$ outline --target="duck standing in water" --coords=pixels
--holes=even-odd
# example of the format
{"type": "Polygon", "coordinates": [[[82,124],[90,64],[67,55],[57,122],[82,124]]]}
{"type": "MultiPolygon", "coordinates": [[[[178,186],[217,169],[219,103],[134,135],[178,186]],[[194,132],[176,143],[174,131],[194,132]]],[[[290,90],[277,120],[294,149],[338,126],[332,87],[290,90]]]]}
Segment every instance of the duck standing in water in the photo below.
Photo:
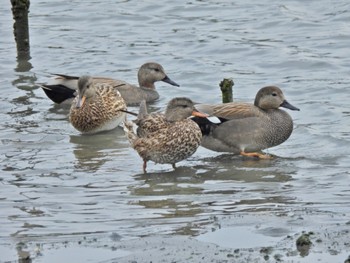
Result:
{"type": "Polygon", "coordinates": [[[214,105],[202,104],[196,105],[196,109],[219,118],[221,122],[217,124],[212,123],[208,119],[198,118],[193,118],[201,128],[203,135],[201,145],[211,150],[221,152],[230,152],[246,156],[257,157],[263,159],[272,158],[268,155],[261,153],[261,150],[276,146],[287,140],[290,136],[293,130],[293,121],[289,114],[283,110],[279,109],[281,107],[299,111],[299,109],[288,103],[280,89],[275,86],[268,86],[259,90],[256,96],[254,104],[244,103],[236,103],[236,102],[214,105]]]}
{"type": "Polygon", "coordinates": [[[138,127],[136,135],[133,129],[133,123],[125,121],[124,128],[126,135],[132,146],[138,153],[143,160],[143,170],[146,174],[147,162],[150,161],[163,164],[166,163],[172,164],[173,168],[176,168],[175,164],[191,156],[199,147],[202,136],[201,131],[197,124],[187,117],[193,116],[202,117],[207,117],[207,115],[199,112],[195,109],[193,102],[189,99],[184,97],[178,97],[171,100],[167,105],[165,114],[157,113],[148,114],[145,101],[141,103],[138,118],[134,121],[138,127]]]}
{"type": "MultiPolygon", "coordinates": [[[[179,85],[168,77],[163,68],[160,64],[153,62],[148,62],[141,66],[138,72],[138,78],[139,86],[132,85],[124,81],[105,77],[92,77],[95,84],[104,84],[116,86],[128,106],[132,106],[139,105],[142,100],[146,100],[146,102],[152,102],[158,99],[159,95],[155,87],[155,82],[162,81],[174,86],[180,87],[179,85]]],[[[51,100],[59,104],[75,97],[78,86],[78,81],[79,77],[59,74],[55,74],[56,76],[53,84],[49,85],[45,84],[40,86],[51,100]]]]}
{"type": "Polygon", "coordinates": [[[91,76],[81,76],[78,81],[78,94],[73,101],[70,109],[69,118],[72,125],[79,131],[85,134],[91,134],[116,128],[125,118],[125,112],[121,111],[126,109],[126,104],[116,87],[108,84],[96,83],[93,80],[91,76]]]}

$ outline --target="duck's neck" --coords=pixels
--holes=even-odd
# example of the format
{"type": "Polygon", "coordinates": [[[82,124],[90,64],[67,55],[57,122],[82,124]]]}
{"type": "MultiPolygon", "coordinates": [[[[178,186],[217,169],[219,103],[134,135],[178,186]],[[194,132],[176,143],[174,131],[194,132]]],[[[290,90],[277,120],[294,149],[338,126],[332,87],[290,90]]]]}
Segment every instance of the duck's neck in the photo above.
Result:
{"type": "Polygon", "coordinates": [[[144,83],[139,85],[141,86],[139,87],[145,88],[143,89],[155,90],[156,88],[156,86],[152,83],[144,83]]]}
{"type": "Polygon", "coordinates": [[[177,114],[176,113],[166,112],[165,115],[165,119],[169,122],[176,122],[181,120],[184,118],[182,118],[177,114]]]}
{"type": "Polygon", "coordinates": [[[174,119],[176,118],[166,116],[165,118],[167,122],[174,122],[178,121],[178,119],[174,119]]]}
{"type": "Polygon", "coordinates": [[[148,102],[156,100],[159,98],[159,93],[153,88],[141,87],[140,85],[140,88],[136,90],[140,93],[140,96],[148,102]]]}
{"type": "Polygon", "coordinates": [[[139,87],[145,89],[151,90],[155,90],[155,86],[154,83],[145,81],[139,79],[139,87]]]}
{"type": "Polygon", "coordinates": [[[104,96],[105,92],[103,92],[99,94],[98,95],[95,91],[94,93],[89,95],[89,96],[86,97],[87,100],[91,100],[96,98],[97,97],[102,96],[100,95],[104,96]]]}

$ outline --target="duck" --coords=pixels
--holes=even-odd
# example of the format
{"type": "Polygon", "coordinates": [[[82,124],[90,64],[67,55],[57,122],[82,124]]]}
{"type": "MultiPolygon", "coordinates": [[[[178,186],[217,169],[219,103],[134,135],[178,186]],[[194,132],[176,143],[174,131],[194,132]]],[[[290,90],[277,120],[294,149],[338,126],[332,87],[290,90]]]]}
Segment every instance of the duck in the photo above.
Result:
{"type": "Polygon", "coordinates": [[[189,118],[190,116],[205,117],[209,116],[195,109],[194,104],[191,99],[184,97],[176,97],[169,101],[166,108],[165,113],[148,113],[145,100],[141,103],[139,113],[137,119],[132,122],[128,121],[124,121],[124,131],[133,149],[135,149],[143,160],[143,172],[147,174],[147,162],[151,161],[162,164],[171,164],[175,170],[177,163],[189,157],[195,153],[200,144],[202,136],[202,132],[197,124],[189,118]],[[137,133],[134,132],[134,122],[137,127],[137,133]]]}
{"type": "Polygon", "coordinates": [[[92,134],[104,131],[112,130],[122,123],[126,117],[126,113],[122,111],[127,109],[126,104],[120,93],[115,86],[105,83],[96,83],[91,76],[83,75],[78,80],[78,93],[72,103],[69,114],[69,119],[74,128],[84,134],[92,134]]]}
{"type": "MultiPolygon", "coordinates": [[[[155,62],[147,62],[140,67],[138,71],[138,80],[139,86],[133,85],[121,80],[104,77],[92,77],[94,83],[111,85],[116,86],[128,106],[138,106],[142,100],[146,100],[148,103],[156,101],[159,97],[159,94],[156,89],[155,82],[162,81],[177,87],[181,86],[168,77],[162,65],[155,62]]],[[[48,97],[55,103],[60,104],[66,101],[71,102],[76,96],[76,92],[78,88],[78,78],[80,77],[60,74],[52,74],[55,75],[54,84],[41,84],[40,86],[48,97]]]]}
{"type": "Polygon", "coordinates": [[[254,157],[261,159],[270,159],[273,157],[260,151],[279,145],[286,141],[292,133],[293,129],[293,121],[290,115],[285,111],[279,108],[283,107],[295,111],[301,110],[294,106],[287,101],[281,89],[276,86],[267,86],[260,89],[257,93],[253,104],[241,102],[233,102],[213,105],[211,104],[201,104],[195,105],[197,109],[217,118],[216,123],[207,118],[192,118],[198,124],[201,129],[203,137],[200,145],[208,149],[219,152],[228,152],[243,156],[254,157]]]}

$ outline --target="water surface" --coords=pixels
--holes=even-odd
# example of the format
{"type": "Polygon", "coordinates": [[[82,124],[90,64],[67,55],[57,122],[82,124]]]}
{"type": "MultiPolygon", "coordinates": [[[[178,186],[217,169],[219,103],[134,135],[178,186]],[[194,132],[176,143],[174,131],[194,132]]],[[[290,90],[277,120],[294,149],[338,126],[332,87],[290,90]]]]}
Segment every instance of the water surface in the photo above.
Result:
{"type": "MultiPolygon", "coordinates": [[[[27,248],[35,262],[51,261],[53,251],[37,255],[34,247],[85,238],[109,240],[113,232],[125,240],[146,236],[176,234],[188,236],[198,236],[199,240],[224,245],[217,241],[226,238],[224,229],[214,235],[207,234],[223,227],[229,232],[238,227],[238,233],[247,233],[248,242],[239,243],[240,234],[234,235],[227,245],[232,248],[256,247],[254,236],[265,237],[266,246],[292,234],[346,226],[350,213],[349,171],[350,135],[350,71],[349,47],[350,35],[350,4],[346,1],[271,1],[267,4],[256,1],[164,1],[160,4],[156,1],[32,1],[30,9],[30,30],[31,58],[28,62],[17,59],[12,29],[13,24],[9,1],[0,6],[1,37],[0,54],[1,80],[0,124],[1,158],[0,192],[1,224],[0,247],[5,261],[15,261],[19,245],[27,244],[27,248]],[[168,165],[149,164],[149,175],[142,174],[142,161],[129,146],[121,129],[92,136],[81,136],[68,122],[68,106],[54,105],[36,84],[47,82],[51,73],[89,74],[115,77],[133,83],[137,82],[136,74],[140,65],[148,61],[157,61],[163,65],[170,78],[180,84],[179,89],[159,82],[157,88],[162,98],[151,106],[155,110],[164,109],[165,103],[175,96],[187,96],[199,102],[218,103],[221,99],[218,83],[225,77],[234,78],[234,99],[252,102],[258,89],[267,85],[277,85],[282,88],[289,102],[302,110],[290,113],[295,122],[295,129],[289,141],[268,151],[278,157],[268,161],[249,160],[227,154],[220,154],[201,148],[189,159],[180,163],[175,171],[168,165]],[[256,227],[265,230],[257,233],[256,227]],[[276,231],[281,234],[271,238],[276,231]]],[[[326,249],[324,254],[338,261],[344,260],[344,249],[335,256],[326,249]]],[[[101,262],[112,262],[113,255],[100,257],[101,262]]]]}

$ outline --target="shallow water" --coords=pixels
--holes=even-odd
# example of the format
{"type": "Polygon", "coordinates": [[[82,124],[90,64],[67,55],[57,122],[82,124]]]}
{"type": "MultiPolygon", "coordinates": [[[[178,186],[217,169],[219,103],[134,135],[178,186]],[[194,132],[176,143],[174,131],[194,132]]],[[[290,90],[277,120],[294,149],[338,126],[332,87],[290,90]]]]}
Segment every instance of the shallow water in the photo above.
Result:
{"type": "MultiPolygon", "coordinates": [[[[30,9],[30,28],[31,60],[25,61],[17,60],[12,28],[13,24],[9,1],[0,6],[1,41],[0,50],[0,101],[1,174],[0,179],[0,250],[4,261],[16,260],[16,245],[26,243],[35,262],[52,262],[54,251],[35,255],[32,246],[39,243],[43,245],[82,237],[104,239],[115,233],[123,239],[160,234],[179,234],[187,236],[198,236],[199,240],[220,244],[237,225],[237,218],[250,218],[238,224],[240,233],[248,233],[240,247],[255,247],[258,235],[267,246],[277,238],[305,230],[311,231],[345,225],[350,215],[349,171],[350,167],[350,105],[349,78],[350,4],[346,1],[288,1],[263,3],[259,1],[220,1],[214,2],[192,1],[163,1],[161,5],[156,1],[69,1],[32,1],[30,9]],[[162,83],[156,83],[161,99],[151,106],[155,110],[163,109],[167,101],[175,96],[187,96],[198,102],[216,103],[222,101],[218,84],[225,76],[235,79],[234,96],[236,100],[253,101],[256,91],[261,87],[272,84],[282,88],[289,102],[300,108],[300,112],[289,112],[295,121],[295,129],[289,140],[280,146],[269,149],[269,153],[279,156],[273,160],[258,161],[217,153],[201,148],[189,159],[178,164],[179,168],[173,171],[170,165],[149,165],[149,175],[142,174],[142,161],[129,146],[121,129],[92,136],[82,136],[70,126],[67,116],[69,107],[53,104],[35,84],[49,81],[50,73],[90,74],[112,76],[135,84],[137,68],[146,61],[157,61],[163,65],[169,77],[182,86],[178,88],[162,83]],[[271,237],[277,229],[266,218],[282,227],[280,235],[271,237]],[[265,230],[257,234],[254,226],[265,230]],[[213,235],[208,233],[227,227],[213,235]]],[[[233,235],[226,245],[239,249],[240,235],[233,235]]],[[[344,261],[344,250],[335,255],[325,251],[326,256],[344,261]]],[[[109,262],[114,256],[108,257],[101,250],[100,262],[109,262]]]]}

